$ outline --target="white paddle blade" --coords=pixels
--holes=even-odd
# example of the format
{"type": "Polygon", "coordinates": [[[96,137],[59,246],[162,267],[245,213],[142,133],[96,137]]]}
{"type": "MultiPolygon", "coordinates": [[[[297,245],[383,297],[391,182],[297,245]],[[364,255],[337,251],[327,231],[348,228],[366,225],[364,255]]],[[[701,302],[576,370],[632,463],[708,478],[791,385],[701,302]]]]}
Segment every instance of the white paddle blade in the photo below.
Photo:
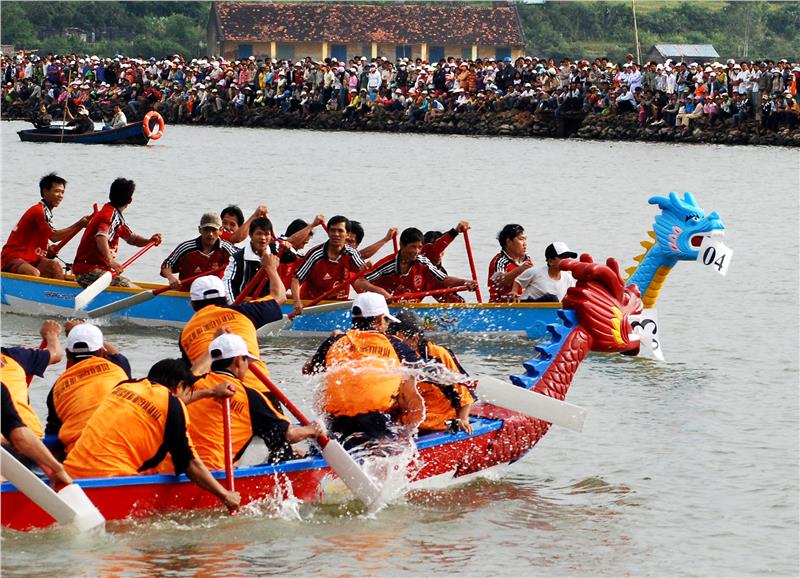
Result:
{"type": "Polygon", "coordinates": [[[155,297],[155,295],[152,290],[148,291],[144,291],[132,296],[91,310],[87,312],[89,318],[96,318],[111,314],[117,311],[128,308],[147,301],[155,297]]]}
{"type": "Polygon", "coordinates": [[[62,525],[74,524],[81,532],[105,523],[105,519],[89,500],[81,488],[75,484],[63,488],[59,493],[55,492],[4,448],[0,448],[0,471],[3,477],[9,480],[19,490],[62,525]],[[82,494],[82,498],[77,494],[82,494]]]}
{"type": "Polygon", "coordinates": [[[260,336],[276,335],[291,325],[293,321],[285,314],[282,319],[271,322],[262,326],[257,330],[257,334],[260,336]]]}
{"type": "Polygon", "coordinates": [[[110,286],[113,278],[111,272],[106,271],[94,282],[75,297],[75,310],[82,310],[99,294],[110,286]]]}
{"type": "Polygon", "coordinates": [[[380,490],[370,477],[366,474],[359,464],[350,456],[340,443],[335,440],[330,440],[322,450],[323,457],[338,476],[350,490],[354,496],[368,507],[376,501],[380,494],[380,490]]]}
{"type": "Polygon", "coordinates": [[[489,376],[481,376],[479,380],[478,394],[481,400],[526,415],[577,431],[581,431],[585,420],[586,412],[584,408],[540,394],[489,376]]]}
{"type": "Polygon", "coordinates": [[[71,523],[81,531],[86,531],[105,525],[105,519],[100,512],[91,501],[79,485],[73,483],[61,489],[57,494],[65,503],[69,504],[71,508],[75,510],[77,514],[71,523]]]}

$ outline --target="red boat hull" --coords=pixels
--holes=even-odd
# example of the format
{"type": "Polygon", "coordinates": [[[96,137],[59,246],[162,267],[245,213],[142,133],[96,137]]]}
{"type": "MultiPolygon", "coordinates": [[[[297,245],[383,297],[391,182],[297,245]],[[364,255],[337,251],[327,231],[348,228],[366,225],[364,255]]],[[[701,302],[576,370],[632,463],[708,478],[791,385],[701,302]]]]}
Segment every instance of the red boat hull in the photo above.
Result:
{"type": "MultiPolygon", "coordinates": [[[[420,437],[417,443],[419,456],[410,480],[414,482],[437,476],[461,477],[500,464],[513,462],[529,451],[547,430],[548,423],[485,405],[478,412],[488,416],[473,421],[474,434],[438,434],[420,437]]],[[[77,480],[107,520],[147,517],[159,513],[221,508],[219,501],[183,476],[149,475],[117,478],[98,478],[77,480]]],[[[314,502],[321,498],[325,478],[335,476],[320,456],[282,463],[276,466],[254,466],[235,469],[235,487],[242,497],[242,505],[277,494],[276,484],[290,483],[294,496],[306,502],[314,502]]],[[[0,491],[0,515],[3,527],[22,531],[51,526],[55,521],[7,481],[0,491]]],[[[215,472],[215,477],[224,478],[224,472],[215,472]]]]}

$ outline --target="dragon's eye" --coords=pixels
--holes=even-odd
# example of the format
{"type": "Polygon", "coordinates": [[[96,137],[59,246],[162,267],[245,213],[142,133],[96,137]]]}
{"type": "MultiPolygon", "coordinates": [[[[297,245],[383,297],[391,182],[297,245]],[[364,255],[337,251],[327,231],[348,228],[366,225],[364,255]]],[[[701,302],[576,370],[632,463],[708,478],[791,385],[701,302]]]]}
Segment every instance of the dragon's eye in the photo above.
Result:
{"type": "Polygon", "coordinates": [[[692,215],[687,215],[685,218],[685,222],[692,221],[698,222],[700,219],[699,215],[695,214],[690,214],[692,215]]]}

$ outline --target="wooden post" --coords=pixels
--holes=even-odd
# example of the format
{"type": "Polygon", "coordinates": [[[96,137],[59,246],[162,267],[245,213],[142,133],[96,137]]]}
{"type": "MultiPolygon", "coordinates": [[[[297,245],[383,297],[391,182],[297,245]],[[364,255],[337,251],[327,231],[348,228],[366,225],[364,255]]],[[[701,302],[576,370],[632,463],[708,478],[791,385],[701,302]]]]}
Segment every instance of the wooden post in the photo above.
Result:
{"type": "Polygon", "coordinates": [[[471,50],[471,60],[475,61],[478,57],[478,46],[476,45],[472,45],[471,50]]]}
{"type": "Polygon", "coordinates": [[[377,42],[372,41],[374,42],[371,42],[371,58],[377,58],[378,54],[378,46],[377,42]]]}

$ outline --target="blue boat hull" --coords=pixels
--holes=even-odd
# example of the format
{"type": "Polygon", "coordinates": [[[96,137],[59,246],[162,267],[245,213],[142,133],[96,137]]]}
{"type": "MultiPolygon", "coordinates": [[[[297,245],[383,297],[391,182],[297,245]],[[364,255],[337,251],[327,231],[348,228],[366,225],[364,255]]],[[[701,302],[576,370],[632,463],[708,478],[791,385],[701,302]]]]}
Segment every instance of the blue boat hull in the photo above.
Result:
{"type": "MultiPolygon", "coordinates": [[[[414,309],[422,317],[429,332],[435,333],[450,332],[462,334],[502,334],[538,339],[544,336],[546,325],[556,321],[556,312],[561,305],[556,303],[488,304],[469,303],[459,304],[419,303],[390,307],[394,313],[402,309],[414,309]]],[[[82,289],[72,281],[59,281],[6,273],[2,273],[0,286],[4,311],[41,316],[74,316],[74,298],[82,289]]],[[[182,327],[193,313],[186,293],[170,291],[148,301],[114,313],[110,317],[145,326],[167,326],[182,327]]],[[[349,311],[346,309],[298,317],[283,333],[298,336],[313,336],[326,335],[335,330],[349,327],[349,311]]],[[[99,307],[132,296],[141,290],[112,287],[95,297],[90,308],[99,307]]],[[[150,289],[160,286],[141,282],[141,288],[150,289]]],[[[283,308],[285,314],[292,312],[292,304],[288,303],[283,308]]]]}
{"type": "Polygon", "coordinates": [[[117,144],[146,145],[150,139],[145,135],[142,121],[117,129],[95,131],[90,133],[72,134],[71,129],[63,130],[59,128],[33,129],[18,131],[18,135],[23,142],[45,142],[91,144],[117,144]]]}

